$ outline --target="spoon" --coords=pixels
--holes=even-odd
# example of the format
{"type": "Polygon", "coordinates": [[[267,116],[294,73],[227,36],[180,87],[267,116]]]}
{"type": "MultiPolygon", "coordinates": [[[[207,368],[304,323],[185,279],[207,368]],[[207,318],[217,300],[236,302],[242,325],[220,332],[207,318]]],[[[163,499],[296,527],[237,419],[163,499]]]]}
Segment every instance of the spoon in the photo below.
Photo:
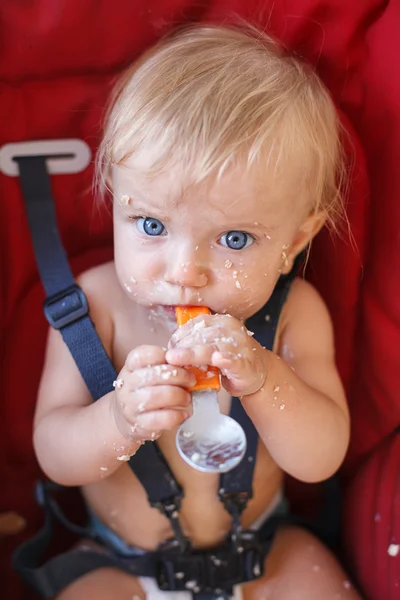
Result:
{"type": "MultiPolygon", "coordinates": [[[[193,413],[179,428],[176,435],[176,446],[181,457],[193,468],[203,472],[220,473],[229,471],[238,465],[245,454],[247,442],[243,428],[231,417],[221,414],[218,401],[218,392],[220,388],[219,370],[209,365],[206,370],[196,367],[188,367],[196,376],[196,385],[191,388],[193,413]]],[[[189,320],[201,314],[210,314],[210,310],[205,307],[176,307],[176,315],[178,326],[183,325],[189,320]]]]}

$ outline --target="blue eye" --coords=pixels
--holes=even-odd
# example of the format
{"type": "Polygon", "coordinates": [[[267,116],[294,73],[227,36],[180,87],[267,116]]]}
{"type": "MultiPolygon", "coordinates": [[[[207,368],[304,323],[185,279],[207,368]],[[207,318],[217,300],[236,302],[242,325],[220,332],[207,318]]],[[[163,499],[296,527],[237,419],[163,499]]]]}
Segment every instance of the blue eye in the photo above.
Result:
{"type": "Polygon", "coordinates": [[[145,234],[149,236],[159,236],[163,234],[165,230],[164,225],[158,220],[154,218],[148,217],[141,217],[136,220],[137,226],[140,232],[145,234]]]}
{"type": "Polygon", "coordinates": [[[240,231],[230,231],[220,237],[220,242],[222,245],[234,250],[241,250],[248,247],[253,244],[254,238],[250,234],[240,231]]]}

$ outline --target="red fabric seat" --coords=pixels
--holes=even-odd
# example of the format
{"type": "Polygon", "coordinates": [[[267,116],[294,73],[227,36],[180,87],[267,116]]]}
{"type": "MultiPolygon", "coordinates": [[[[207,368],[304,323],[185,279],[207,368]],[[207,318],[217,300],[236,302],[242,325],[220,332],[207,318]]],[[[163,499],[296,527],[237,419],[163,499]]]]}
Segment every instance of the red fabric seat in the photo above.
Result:
{"type": "MultiPolygon", "coordinates": [[[[297,53],[312,61],[329,87],[351,131],[351,158],[353,165],[348,212],[354,243],[346,235],[333,239],[325,232],[314,243],[307,274],[328,301],[336,331],[338,364],[348,392],[353,424],[352,442],[343,473],[345,481],[351,482],[353,495],[348,504],[352,525],[343,529],[357,575],[372,600],[389,599],[387,577],[395,585],[395,568],[374,570],[376,556],[365,551],[376,539],[356,537],[357,525],[374,518],[363,495],[353,491],[359,480],[353,478],[362,459],[399,425],[400,343],[400,234],[400,79],[397,75],[400,6],[396,0],[365,0],[359,3],[330,0],[154,0],[150,2],[79,0],[38,0],[34,2],[4,2],[0,4],[2,51],[0,55],[0,102],[2,119],[0,145],[18,141],[81,138],[96,152],[102,112],[114,75],[175,24],[191,21],[219,21],[240,16],[266,28],[297,53]]],[[[32,418],[43,356],[47,326],[41,311],[43,296],[36,269],[18,180],[0,172],[0,193],[2,265],[1,274],[1,336],[4,360],[0,414],[0,473],[1,479],[0,512],[14,510],[27,520],[27,527],[21,534],[0,539],[0,580],[5,583],[8,600],[16,600],[29,597],[9,568],[9,556],[12,549],[39,526],[42,517],[33,500],[33,482],[39,474],[31,443],[32,418]]],[[[108,213],[94,210],[91,191],[92,167],[88,167],[82,174],[53,176],[53,187],[62,235],[76,273],[111,256],[111,225],[108,213]]],[[[400,488],[394,488],[394,463],[383,475],[388,483],[381,494],[394,494],[398,504],[400,488]]],[[[399,510],[386,515],[398,535],[399,510]]],[[[377,487],[380,473],[376,471],[371,485],[377,487]]],[[[383,510],[389,511],[390,503],[382,501],[383,510]]]]}

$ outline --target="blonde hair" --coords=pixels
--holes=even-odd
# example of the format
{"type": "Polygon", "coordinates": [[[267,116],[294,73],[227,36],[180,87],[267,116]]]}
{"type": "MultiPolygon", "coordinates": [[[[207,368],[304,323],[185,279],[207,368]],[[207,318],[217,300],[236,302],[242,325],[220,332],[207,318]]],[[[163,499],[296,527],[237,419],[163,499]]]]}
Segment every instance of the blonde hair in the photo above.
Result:
{"type": "Polygon", "coordinates": [[[328,222],[334,223],[337,215],[342,213],[341,190],[344,168],[339,119],[329,93],[313,70],[298,59],[288,55],[276,42],[262,32],[217,26],[191,26],[164,39],[138,62],[128,69],[115,89],[106,117],[104,136],[97,155],[96,176],[99,188],[104,194],[112,164],[121,164],[129,158],[129,167],[139,175],[151,178],[177,167],[187,183],[196,184],[211,176],[218,177],[238,159],[245,157],[248,168],[255,164],[267,167],[274,155],[276,171],[280,162],[285,159],[285,169],[299,174],[316,211],[325,211],[328,222]]]}

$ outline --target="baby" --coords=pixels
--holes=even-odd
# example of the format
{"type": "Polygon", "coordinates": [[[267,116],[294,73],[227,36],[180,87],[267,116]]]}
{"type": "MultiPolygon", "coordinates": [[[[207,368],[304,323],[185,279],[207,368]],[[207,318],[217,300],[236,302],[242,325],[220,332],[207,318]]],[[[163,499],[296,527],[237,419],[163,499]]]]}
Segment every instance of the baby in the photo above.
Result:
{"type": "MultiPolygon", "coordinates": [[[[219,500],[219,475],[196,471],[183,461],[174,445],[177,428],[191,415],[190,387],[195,383],[189,365],[218,367],[221,374],[220,410],[227,415],[235,396],[259,433],[252,496],[241,515],[241,529],[256,531],[283,508],[282,486],[284,472],[307,483],[323,480],[338,470],[349,442],[349,417],[342,386],[335,365],[332,326],[326,307],[317,292],[304,279],[294,279],[280,315],[271,347],[263,347],[244,324],[263,309],[281,282],[293,272],[294,262],[325,223],[333,224],[341,209],[340,187],[342,163],[338,118],[328,93],[313,71],[288,55],[264,34],[223,27],[197,26],[178,32],[162,41],[130,68],[114,93],[97,162],[97,181],[102,191],[111,191],[114,228],[114,261],[85,272],[78,280],[88,299],[91,319],[118,373],[113,389],[94,403],[58,331],[50,331],[35,419],[34,443],[40,465],[50,478],[64,485],[81,487],[91,518],[109,552],[123,553],[125,560],[165,546],[176,533],[165,513],[150,505],[142,485],[126,463],[144,444],[156,444],[184,493],[179,512],[172,515],[193,550],[218,549],[229,537],[232,518],[219,500]],[[206,306],[212,311],[176,329],[175,306],[206,306]]],[[[354,600],[358,597],[331,553],[304,529],[287,525],[277,528],[263,568],[254,570],[254,580],[234,587],[234,599],[354,600]]],[[[80,578],[60,593],[61,600],[88,598],[121,600],[170,598],[185,600],[202,589],[186,584],[188,591],[162,592],[152,577],[136,577],[116,568],[100,568],[80,578]]],[[[244,549],[231,543],[232,558],[244,549]]],[[[271,317],[267,310],[263,318],[266,328],[271,317]]]]}

